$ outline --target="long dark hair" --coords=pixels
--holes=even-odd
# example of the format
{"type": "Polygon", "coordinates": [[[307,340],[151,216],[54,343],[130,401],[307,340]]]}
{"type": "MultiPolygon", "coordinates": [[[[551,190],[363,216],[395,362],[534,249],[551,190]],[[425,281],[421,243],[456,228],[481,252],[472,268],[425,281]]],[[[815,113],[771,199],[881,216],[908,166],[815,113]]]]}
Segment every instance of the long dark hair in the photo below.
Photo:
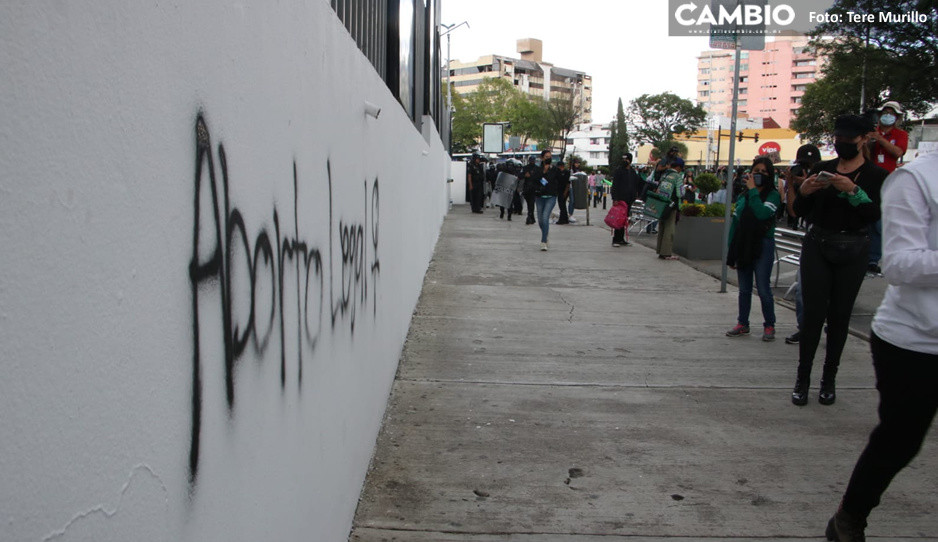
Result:
{"type": "Polygon", "coordinates": [[[760,164],[765,166],[769,182],[768,187],[764,184],[759,188],[760,196],[764,202],[770,193],[777,190],[775,183],[775,170],[774,165],[770,158],[766,156],[761,156],[754,159],[752,166],[752,168],[760,164]]]}

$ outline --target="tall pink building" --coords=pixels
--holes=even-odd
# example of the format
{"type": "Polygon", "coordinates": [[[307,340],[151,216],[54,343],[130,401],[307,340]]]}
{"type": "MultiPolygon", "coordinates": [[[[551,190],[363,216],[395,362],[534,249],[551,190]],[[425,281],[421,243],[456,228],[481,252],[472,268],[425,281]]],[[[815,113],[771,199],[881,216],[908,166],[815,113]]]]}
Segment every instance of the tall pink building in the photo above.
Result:
{"type": "MultiPolygon", "coordinates": [[[[815,81],[823,61],[807,48],[808,40],[803,37],[777,37],[772,41],[767,41],[763,51],[742,51],[738,105],[738,116],[756,119],[772,119],[780,128],[788,128],[799,107],[807,84],[815,81]]],[[[713,116],[731,117],[733,90],[734,52],[727,50],[707,50],[698,57],[697,90],[697,102],[713,116]]],[[[767,120],[767,127],[773,124],[767,120]]]]}

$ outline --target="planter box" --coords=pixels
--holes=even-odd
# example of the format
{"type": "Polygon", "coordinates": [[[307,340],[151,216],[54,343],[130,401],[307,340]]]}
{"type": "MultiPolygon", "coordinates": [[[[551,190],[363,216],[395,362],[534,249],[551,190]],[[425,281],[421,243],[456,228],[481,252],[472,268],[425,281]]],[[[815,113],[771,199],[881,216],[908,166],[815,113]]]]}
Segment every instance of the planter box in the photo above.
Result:
{"type": "Polygon", "coordinates": [[[674,238],[674,252],[683,257],[693,260],[721,260],[723,252],[723,240],[725,219],[720,217],[686,217],[682,216],[676,227],[674,238]]]}

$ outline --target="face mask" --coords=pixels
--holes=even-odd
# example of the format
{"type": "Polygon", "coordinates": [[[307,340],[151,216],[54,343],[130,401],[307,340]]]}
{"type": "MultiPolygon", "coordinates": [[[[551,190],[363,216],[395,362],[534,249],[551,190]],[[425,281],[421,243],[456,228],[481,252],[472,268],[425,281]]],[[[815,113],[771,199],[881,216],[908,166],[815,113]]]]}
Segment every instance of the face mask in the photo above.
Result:
{"type": "Polygon", "coordinates": [[[885,126],[891,126],[895,124],[897,120],[897,116],[890,114],[885,114],[880,117],[880,123],[885,126]]]}
{"type": "Polygon", "coordinates": [[[846,160],[850,160],[856,157],[860,152],[856,143],[842,142],[837,142],[834,146],[838,156],[846,160]]]}
{"type": "Polygon", "coordinates": [[[541,162],[545,165],[550,165],[552,161],[552,159],[550,158],[546,158],[541,162]]]}

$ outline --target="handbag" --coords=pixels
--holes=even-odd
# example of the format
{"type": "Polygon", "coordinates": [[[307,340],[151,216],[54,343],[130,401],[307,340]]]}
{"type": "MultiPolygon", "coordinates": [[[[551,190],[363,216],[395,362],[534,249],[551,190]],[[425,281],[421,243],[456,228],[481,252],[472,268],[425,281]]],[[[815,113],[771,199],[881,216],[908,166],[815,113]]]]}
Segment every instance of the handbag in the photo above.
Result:
{"type": "Polygon", "coordinates": [[[605,224],[614,230],[623,229],[628,221],[628,207],[626,203],[620,200],[609,210],[604,220],[605,224]]]}
{"type": "Polygon", "coordinates": [[[665,218],[669,209],[671,208],[672,203],[671,199],[656,192],[648,192],[646,195],[644,210],[644,214],[645,216],[654,220],[661,220],[665,218]]]}

